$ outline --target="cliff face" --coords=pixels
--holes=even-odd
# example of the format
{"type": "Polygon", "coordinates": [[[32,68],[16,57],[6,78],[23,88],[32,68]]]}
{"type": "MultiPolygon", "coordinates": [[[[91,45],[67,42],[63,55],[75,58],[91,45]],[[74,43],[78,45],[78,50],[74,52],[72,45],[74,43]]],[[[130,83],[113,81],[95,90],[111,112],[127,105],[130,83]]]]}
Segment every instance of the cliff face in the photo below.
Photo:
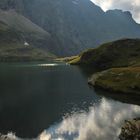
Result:
{"type": "Polygon", "coordinates": [[[33,0],[1,0],[0,4],[0,8],[4,10],[15,9],[19,13],[30,19],[30,20],[50,33],[52,41],[52,46],[48,49],[58,55],[63,56],[74,55],[79,53],[87,48],[92,48],[104,42],[118,39],[123,38],[136,38],[140,36],[140,26],[133,20],[132,15],[128,12],[124,12],[120,10],[112,10],[107,12],[103,12],[102,9],[94,4],[89,0],[33,0]]]}
{"type": "Polygon", "coordinates": [[[24,6],[26,15],[34,22],[39,25],[46,30],[51,34],[55,44],[53,50],[56,53],[63,56],[68,55],[73,55],[78,53],[87,48],[91,48],[96,46],[104,42],[125,37],[138,37],[140,34],[140,26],[137,25],[132,18],[131,14],[129,12],[125,12],[118,10],[103,12],[98,6],[94,5],[91,1],[87,0],[52,0],[54,1],[48,0],[31,0],[28,4],[24,6]]]}

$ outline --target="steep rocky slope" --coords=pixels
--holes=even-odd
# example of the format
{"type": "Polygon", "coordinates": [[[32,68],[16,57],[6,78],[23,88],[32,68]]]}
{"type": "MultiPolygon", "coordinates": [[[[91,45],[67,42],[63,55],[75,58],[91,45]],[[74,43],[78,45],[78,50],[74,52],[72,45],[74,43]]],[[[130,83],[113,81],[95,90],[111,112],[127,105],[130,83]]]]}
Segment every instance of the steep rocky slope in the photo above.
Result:
{"type": "Polygon", "coordinates": [[[50,52],[49,54],[48,52],[45,48],[43,51],[43,47],[44,45],[49,46],[50,34],[45,31],[41,28],[33,23],[29,20],[28,19],[12,10],[5,11],[1,10],[0,11],[0,61],[6,61],[21,60],[19,61],[26,60],[34,60],[32,59],[38,60],[45,58],[49,57],[49,58],[53,56],[50,52]]]}
{"type": "Polygon", "coordinates": [[[77,54],[87,48],[92,48],[97,46],[104,42],[110,41],[126,37],[127,38],[135,38],[140,36],[140,25],[135,22],[132,17],[131,13],[127,12],[124,12],[120,10],[112,10],[105,12],[99,7],[94,4],[89,0],[32,0],[1,0],[0,6],[3,10],[14,9],[19,13],[25,16],[38,25],[50,33],[53,41],[52,47],[46,46],[49,50],[60,56],[64,56],[73,55],[77,54]]]}

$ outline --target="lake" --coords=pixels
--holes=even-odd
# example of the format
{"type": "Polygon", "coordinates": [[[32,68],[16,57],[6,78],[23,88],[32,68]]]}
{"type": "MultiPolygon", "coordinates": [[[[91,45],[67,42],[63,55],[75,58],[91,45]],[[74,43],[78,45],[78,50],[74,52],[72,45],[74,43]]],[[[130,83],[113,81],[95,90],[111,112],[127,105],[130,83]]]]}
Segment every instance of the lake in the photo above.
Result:
{"type": "Polygon", "coordinates": [[[128,103],[126,99],[122,99],[127,103],[124,103],[118,98],[114,100],[108,96],[104,96],[88,86],[87,82],[88,76],[84,73],[82,69],[76,66],[72,66],[61,63],[38,62],[34,63],[1,63],[0,66],[0,132],[4,134],[11,132],[16,134],[16,136],[23,138],[34,138],[42,140],[94,140],[99,140],[104,139],[111,140],[117,140],[120,128],[125,119],[129,119],[140,116],[140,107],[129,102],[128,103]]]}

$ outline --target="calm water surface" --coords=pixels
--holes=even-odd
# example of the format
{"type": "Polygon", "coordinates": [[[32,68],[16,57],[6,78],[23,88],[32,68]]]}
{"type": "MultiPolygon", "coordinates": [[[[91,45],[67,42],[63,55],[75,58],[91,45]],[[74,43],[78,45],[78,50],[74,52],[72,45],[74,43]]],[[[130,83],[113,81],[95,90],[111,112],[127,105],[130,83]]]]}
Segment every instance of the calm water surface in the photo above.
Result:
{"type": "Polygon", "coordinates": [[[82,140],[92,140],[93,136],[95,140],[102,139],[114,138],[119,132],[119,127],[123,120],[128,118],[140,116],[140,107],[135,105],[127,104],[122,103],[105,97],[96,93],[93,89],[89,88],[87,81],[87,77],[79,68],[75,66],[71,66],[63,64],[47,63],[15,63],[10,64],[0,64],[0,132],[6,134],[9,132],[14,132],[18,136],[24,138],[33,138],[37,137],[41,140],[82,140]],[[113,132],[109,133],[112,128],[113,132]],[[111,125],[113,121],[114,125],[111,125]],[[43,129],[45,131],[42,133],[43,129]]]}

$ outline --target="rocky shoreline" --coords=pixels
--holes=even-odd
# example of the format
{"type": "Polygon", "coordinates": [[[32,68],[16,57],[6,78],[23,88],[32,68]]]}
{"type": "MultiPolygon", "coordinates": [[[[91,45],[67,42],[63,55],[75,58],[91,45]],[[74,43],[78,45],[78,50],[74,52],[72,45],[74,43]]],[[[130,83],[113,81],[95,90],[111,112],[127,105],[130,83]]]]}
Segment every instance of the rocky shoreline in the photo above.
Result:
{"type": "Polygon", "coordinates": [[[0,134],[0,140],[17,140],[17,138],[14,134],[10,133],[6,135],[0,134]]]}
{"type": "Polygon", "coordinates": [[[125,122],[122,126],[121,130],[121,134],[119,135],[119,139],[122,140],[140,140],[140,118],[135,118],[137,119],[129,120],[125,121],[125,122]]]}

